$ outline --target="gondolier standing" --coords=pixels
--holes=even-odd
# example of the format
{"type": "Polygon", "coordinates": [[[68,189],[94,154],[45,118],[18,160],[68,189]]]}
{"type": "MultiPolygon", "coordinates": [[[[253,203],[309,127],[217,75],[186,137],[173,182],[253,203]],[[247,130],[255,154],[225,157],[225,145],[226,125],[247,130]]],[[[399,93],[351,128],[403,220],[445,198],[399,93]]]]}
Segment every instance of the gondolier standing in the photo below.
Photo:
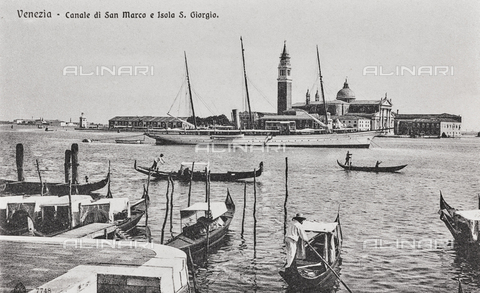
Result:
{"type": "Polygon", "coordinates": [[[287,228],[286,233],[285,239],[287,254],[285,269],[290,267],[296,255],[296,259],[301,259],[305,258],[305,247],[304,242],[308,241],[308,237],[302,225],[303,222],[306,218],[302,214],[298,213],[293,217],[287,228]]]}
{"type": "Polygon", "coordinates": [[[346,156],[345,160],[345,164],[343,164],[347,166],[351,164],[351,160],[352,154],[348,153],[350,152],[348,150],[346,156]]]}

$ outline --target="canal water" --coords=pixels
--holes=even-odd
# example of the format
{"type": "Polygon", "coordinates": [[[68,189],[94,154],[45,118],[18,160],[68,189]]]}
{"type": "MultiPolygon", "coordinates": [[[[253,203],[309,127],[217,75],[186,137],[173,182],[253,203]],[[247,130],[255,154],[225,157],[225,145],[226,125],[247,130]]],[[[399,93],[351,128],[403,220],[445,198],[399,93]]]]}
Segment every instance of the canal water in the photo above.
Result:
{"type": "MultiPolygon", "coordinates": [[[[337,165],[336,160],[344,161],[347,149],[324,149],[310,148],[264,149],[200,148],[196,150],[194,146],[157,146],[149,139],[142,145],[115,144],[114,139],[128,137],[135,134],[86,132],[58,129],[48,132],[30,129],[17,130],[5,129],[0,132],[0,178],[16,179],[15,145],[22,142],[25,150],[25,176],[31,180],[38,180],[35,160],[39,160],[43,180],[50,182],[63,182],[64,153],[74,142],[79,144],[80,178],[83,183],[86,174],[92,182],[106,177],[110,161],[112,180],[111,189],[115,197],[139,198],[147,181],[146,176],[134,170],[134,161],[143,166],[150,166],[154,158],[163,153],[166,164],[160,167],[166,171],[178,170],[181,162],[209,162],[212,172],[254,170],[263,160],[265,169],[255,185],[251,181],[246,184],[247,195],[244,232],[241,236],[244,182],[223,183],[211,182],[211,201],[224,201],[228,188],[236,205],[236,213],[224,244],[210,255],[206,267],[197,269],[198,284],[201,292],[287,292],[287,286],[278,273],[285,261],[283,236],[286,181],[285,168],[288,157],[288,219],[298,212],[304,213],[309,220],[333,221],[339,210],[344,237],[340,276],[353,292],[456,292],[459,278],[466,292],[480,292],[480,271],[478,258],[469,255],[454,245],[452,237],[438,215],[440,190],[450,205],[460,209],[475,209],[478,205],[477,196],[480,192],[480,138],[430,139],[375,138],[370,149],[351,149],[353,165],[374,165],[377,160],[382,161],[381,166],[409,164],[399,173],[346,172],[337,165]],[[256,243],[254,243],[254,191],[256,195],[256,243]],[[85,138],[94,139],[92,143],[82,143],[85,138]]],[[[154,243],[160,243],[162,225],[164,220],[167,183],[163,181],[151,181],[149,186],[151,205],[149,211],[149,223],[154,243]]],[[[173,234],[180,232],[179,210],[187,205],[188,184],[175,182],[174,195],[173,234]]],[[[204,201],[205,196],[205,183],[197,182],[192,184],[192,202],[204,201]]],[[[331,292],[348,292],[339,283],[331,292]]],[[[171,237],[169,222],[165,232],[166,237],[171,237]]],[[[106,194],[106,188],[99,192],[106,194]]]]}

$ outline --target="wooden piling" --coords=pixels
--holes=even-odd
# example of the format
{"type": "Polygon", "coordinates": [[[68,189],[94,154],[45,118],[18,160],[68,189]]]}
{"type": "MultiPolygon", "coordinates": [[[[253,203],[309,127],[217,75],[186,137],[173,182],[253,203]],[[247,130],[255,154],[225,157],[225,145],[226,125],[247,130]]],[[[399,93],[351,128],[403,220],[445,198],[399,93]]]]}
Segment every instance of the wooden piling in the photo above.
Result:
{"type": "Polygon", "coordinates": [[[190,177],[189,188],[188,194],[187,207],[189,207],[191,203],[191,192],[193,177],[194,168],[195,162],[192,163],[192,168],[190,177]]]}
{"type": "Polygon", "coordinates": [[[78,184],[79,182],[78,177],[79,179],[78,168],[79,165],[78,160],[78,149],[79,151],[78,145],[77,143],[73,143],[71,147],[71,154],[72,174],[72,184],[78,184]]]}
{"type": "Polygon", "coordinates": [[[40,170],[39,165],[38,158],[36,161],[36,165],[39,178],[41,184],[41,188],[40,193],[42,197],[44,194],[44,183],[43,183],[40,170]]]}
{"type": "Polygon", "coordinates": [[[64,172],[65,174],[65,183],[67,183],[70,181],[70,177],[71,159],[71,151],[67,149],[65,152],[64,172]]]}
{"type": "Polygon", "coordinates": [[[17,173],[17,177],[18,181],[23,181],[25,180],[24,175],[23,165],[24,161],[24,151],[23,144],[20,143],[16,145],[16,157],[17,173]]]}
{"type": "Polygon", "coordinates": [[[284,211],[284,236],[286,235],[287,223],[287,210],[288,192],[288,157],[286,157],[285,160],[286,167],[285,168],[285,192],[284,211]]]}
{"type": "Polygon", "coordinates": [[[248,183],[244,182],[244,197],[243,201],[244,203],[243,207],[242,224],[241,236],[243,237],[244,231],[245,214],[246,210],[246,192],[247,184],[248,183]]]}
{"type": "Polygon", "coordinates": [[[171,182],[172,190],[171,188],[170,201],[170,230],[171,236],[173,239],[173,204],[174,186],[174,182],[172,178],[170,176],[169,179],[171,182]]]}
{"type": "MultiPolygon", "coordinates": [[[[208,171],[207,173],[207,167],[206,170],[206,186],[207,212],[207,216],[210,221],[212,219],[210,201],[210,175],[208,171]]],[[[209,245],[210,236],[209,233],[210,228],[209,224],[206,228],[206,239],[205,256],[205,260],[208,261],[209,245]]]]}
{"type": "Polygon", "coordinates": [[[72,183],[73,182],[69,181],[69,192],[68,196],[69,202],[69,228],[70,230],[73,229],[73,218],[72,201],[72,197],[71,199],[72,191],[72,183]]]}
{"type": "Polygon", "coordinates": [[[167,183],[166,200],[166,208],[164,221],[162,226],[161,237],[161,244],[165,243],[164,242],[164,232],[166,224],[168,219],[169,207],[169,195],[170,181],[170,177],[172,176],[169,176],[167,183]]]}
{"type": "Polygon", "coordinates": [[[256,194],[256,170],[254,169],[254,190],[254,196],[253,211],[254,229],[253,235],[254,237],[254,258],[256,258],[256,242],[257,244],[256,237],[256,228],[257,224],[256,213],[256,201],[257,203],[256,194]]]}
{"type": "Polygon", "coordinates": [[[208,187],[209,189],[208,184],[208,170],[206,166],[205,168],[205,184],[206,182],[205,189],[205,202],[209,201],[208,200],[208,187]]]}
{"type": "Polygon", "coordinates": [[[198,288],[197,287],[197,283],[195,269],[193,259],[191,253],[190,246],[188,249],[188,256],[187,254],[188,262],[188,267],[190,267],[190,270],[192,274],[192,276],[194,291],[195,293],[199,292],[198,288]]]}

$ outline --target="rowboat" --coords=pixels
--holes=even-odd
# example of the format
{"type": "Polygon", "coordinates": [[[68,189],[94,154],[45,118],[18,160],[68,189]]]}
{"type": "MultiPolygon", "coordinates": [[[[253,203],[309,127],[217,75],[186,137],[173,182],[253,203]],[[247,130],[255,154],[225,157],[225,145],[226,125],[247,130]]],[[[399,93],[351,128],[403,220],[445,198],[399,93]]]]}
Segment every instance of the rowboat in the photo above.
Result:
{"type": "Polygon", "coordinates": [[[235,205],[227,189],[227,195],[224,202],[210,202],[210,212],[209,211],[208,203],[204,202],[200,203],[196,203],[180,211],[182,230],[180,234],[176,236],[165,244],[179,249],[187,253],[191,253],[193,260],[202,259],[205,254],[206,249],[219,244],[227,233],[235,212],[235,205]],[[207,235],[207,228],[208,230],[208,238],[207,235]]]}
{"type": "Polygon", "coordinates": [[[92,199],[90,195],[72,195],[70,199],[68,197],[48,196],[31,196],[27,197],[19,196],[0,197],[0,234],[11,235],[22,235],[29,234],[39,236],[52,237],[65,232],[94,223],[106,223],[113,227],[108,236],[113,238],[113,233],[119,229],[124,233],[130,232],[138,223],[145,212],[144,206],[146,200],[142,198],[132,205],[128,198],[104,198],[97,200],[92,199]]]}
{"type": "Polygon", "coordinates": [[[377,172],[396,172],[406,167],[407,165],[408,164],[403,165],[393,166],[372,166],[374,167],[368,166],[360,166],[346,165],[342,164],[337,160],[338,165],[347,171],[356,171],[377,172]]]}
{"type": "Polygon", "coordinates": [[[480,213],[480,209],[472,210],[466,210],[460,211],[452,207],[445,201],[441,192],[440,193],[440,209],[438,213],[440,214],[440,218],[445,224],[458,244],[480,244],[479,235],[480,213]]]}
{"type": "MultiPolygon", "coordinates": [[[[43,193],[44,194],[55,195],[59,196],[68,195],[70,191],[70,187],[69,183],[30,182],[26,181],[21,181],[5,180],[3,184],[3,188],[1,191],[2,193],[15,194],[24,194],[28,195],[39,194],[43,193]]],[[[89,194],[94,191],[98,190],[106,186],[110,179],[110,174],[108,173],[106,178],[100,181],[82,184],[71,184],[71,194],[89,194]]]]}
{"type": "Polygon", "coordinates": [[[121,144],[141,144],[145,143],[145,136],[141,139],[115,139],[115,142],[121,144]]]}
{"type": "MultiPolygon", "coordinates": [[[[209,169],[209,164],[202,162],[185,162],[181,163],[180,169],[177,171],[168,172],[164,171],[154,170],[150,167],[137,166],[136,160],[134,164],[134,169],[139,172],[148,175],[150,174],[154,178],[167,180],[170,175],[173,180],[188,181],[192,178],[192,181],[206,181],[206,177],[205,168],[209,169]],[[191,169],[203,170],[201,171],[194,171],[192,176],[191,169]]],[[[254,171],[243,171],[239,172],[233,171],[229,171],[222,173],[209,173],[210,181],[234,181],[252,178],[261,176],[263,169],[263,162],[260,161],[259,168],[254,171]]]]}
{"type": "Polygon", "coordinates": [[[121,144],[143,144],[144,142],[144,140],[136,139],[137,140],[127,139],[116,139],[115,142],[121,144]]]}
{"type": "Polygon", "coordinates": [[[304,221],[303,226],[309,238],[309,244],[306,245],[306,257],[303,261],[295,259],[290,267],[279,273],[289,286],[297,290],[314,289],[331,289],[337,279],[336,275],[340,268],[341,260],[340,256],[343,240],[339,214],[337,217],[333,223],[324,223],[304,221]],[[319,253],[323,259],[322,261],[318,255],[319,253]],[[326,266],[323,261],[328,264],[330,268],[326,266]]]}

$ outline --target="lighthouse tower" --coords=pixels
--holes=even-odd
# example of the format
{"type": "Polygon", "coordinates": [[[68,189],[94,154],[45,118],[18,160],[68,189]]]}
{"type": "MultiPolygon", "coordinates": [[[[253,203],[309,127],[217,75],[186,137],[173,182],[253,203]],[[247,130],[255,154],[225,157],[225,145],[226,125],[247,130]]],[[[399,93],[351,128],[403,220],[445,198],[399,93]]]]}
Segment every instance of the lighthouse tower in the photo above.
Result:
{"type": "Polygon", "coordinates": [[[284,42],[284,46],[283,51],[280,57],[280,62],[278,68],[278,80],[277,78],[278,83],[277,104],[277,114],[280,115],[286,110],[291,108],[292,104],[292,87],[291,70],[290,57],[287,51],[286,46],[286,42],[284,42]]]}

